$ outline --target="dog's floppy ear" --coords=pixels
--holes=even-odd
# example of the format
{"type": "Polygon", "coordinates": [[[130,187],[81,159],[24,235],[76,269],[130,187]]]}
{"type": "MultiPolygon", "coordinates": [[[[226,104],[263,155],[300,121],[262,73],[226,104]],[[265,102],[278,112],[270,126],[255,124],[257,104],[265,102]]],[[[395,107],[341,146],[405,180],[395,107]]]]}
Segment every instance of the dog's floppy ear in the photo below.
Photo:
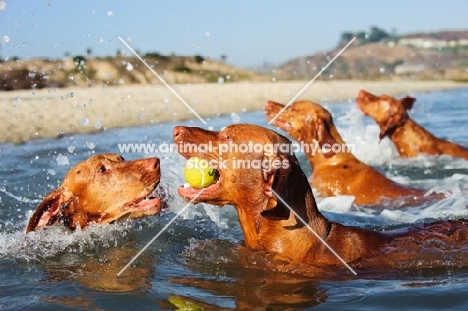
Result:
{"type": "Polygon", "coordinates": [[[270,170],[266,171],[265,172],[264,194],[268,197],[268,203],[261,213],[262,216],[271,220],[285,220],[289,218],[290,214],[290,209],[281,201],[283,200],[287,203],[288,198],[290,197],[291,183],[290,181],[291,177],[291,163],[286,157],[280,156],[271,162],[270,170]],[[280,196],[282,200],[276,197],[275,193],[280,196]]]}
{"type": "Polygon", "coordinates": [[[392,100],[387,100],[386,103],[388,106],[388,112],[390,115],[387,120],[380,124],[380,133],[379,137],[382,139],[389,134],[398,127],[402,126],[408,118],[407,110],[411,109],[416,99],[408,96],[398,100],[398,101],[392,98],[392,100]]]}
{"type": "Polygon", "coordinates": [[[411,109],[412,109],[413,105],[416,100],[416,99],[412,97],[407,96],[399,100],[400,102],[407,111],[411,109]]]}
{"type": "Polygon", "coordinates": [[[330,127],[328,123],[331,122],[332,124],[332,120],[325,120],[321,118],[317,119],[316,129],[317,133],[316,134],[317,140],[320,147],[323,155],[327,158],[331,157],[336,154],[332,151],[332,148],[333,144],[337,143],[336,140],[331,133],[331,131],[330,127]]]}
{"type": "Polygon", "coordinates": [[[32,216],[29,222],[27,229],[27,233],[35,230],[46,225],[50,225],[58,221],[60,214],[65,207],[69,204],[72,199],[72,195],[67,195],[67,191],[60,187],[47,195],[32,216]]]}

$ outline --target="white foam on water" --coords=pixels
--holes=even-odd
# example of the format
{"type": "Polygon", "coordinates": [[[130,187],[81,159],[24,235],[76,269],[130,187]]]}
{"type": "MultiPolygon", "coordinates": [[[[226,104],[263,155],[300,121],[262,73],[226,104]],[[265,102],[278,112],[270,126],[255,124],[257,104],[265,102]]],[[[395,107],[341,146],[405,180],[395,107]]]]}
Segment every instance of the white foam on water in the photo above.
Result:
{"type": "MultiPolygon", "coordinates": [[[[129,229],[132,225],[131,221],[123,221],[110,224],[91,224],[84,230],[79,229],[72,231],[62,225],[48,226],[27,234],[24,230],[18,231],[11,233],[0,233],[0,258],[13,258],[22,259],[28,262],[33,261],[41,261],[65,251],[70,252],[82,252],[94,248],[97,243],[101,244],[104,247],[117,247],[122,239],[127,235],[129,229]]],[[[22,228],[27,228],[25,224],[22,228]]]]}
{"type": "Polygon", "coordinates": [[[362,113],[354,104],[347,109],[345,113],[334,118],[336,127],[345,142],[350,145],[354,145],[354,150],[353,154],[361,161],[370,165],[378,165],[390,162],[394,157],[399,156],[392,142],[388,138],[384,138],[380,142],[379,137],[380,129],[375,123],[366,125],[364,121],[365,116],[362,113]]]}
{"type": "Polygon", "coordinates": [[[468,197],[468,175],[459,174],[455,174],[450,177],[439,180],[434,180],[434,186],[427,191],[430,193],[441,193],[448,197],[453,196],[463,196],[468,197]]]}
{"type": "Polygon", "coordinates": [[[443,199],[434,201],[429,204],[423,204],[419,206],[406,207],[401,209],[392,206],[392,205],[379,208],[378,204],[375,208],[369,207],[359,207],[352,204],[353,196],[338,196],[326,198],[316,197],[318,207],[330,221],[338,221],[347,225],[366,226],[364,225],[388,226],[404,224],[408,224],[439,219],[451,219],[468,218],[468,175],[454,174],[455,175],[435,181],[438,184],[428,191],[429,194],[433,192],[445,194],[447,197],[443,199]]]}
{"type": "Polygon", "coordinates": [[[349,105],[344,113],[336,116],[334,115],[335,126],[345,142],[350,145],[354,145],[355,149],[353,153],[359,160],[369,165],[382,165],[386,164],[400,166],[431,167],[435,167],[444,164],[444,168],[467,168],[466,160],[459,158],[454,158],[448,155],[434,156],[426,155],[422,154],[411,158],[406,158],[400,157],[392,141],[387,136],[380,140],[379,137],[380,130],[374,121],[363,115],[363,114],[356,105],[349,105]]]}

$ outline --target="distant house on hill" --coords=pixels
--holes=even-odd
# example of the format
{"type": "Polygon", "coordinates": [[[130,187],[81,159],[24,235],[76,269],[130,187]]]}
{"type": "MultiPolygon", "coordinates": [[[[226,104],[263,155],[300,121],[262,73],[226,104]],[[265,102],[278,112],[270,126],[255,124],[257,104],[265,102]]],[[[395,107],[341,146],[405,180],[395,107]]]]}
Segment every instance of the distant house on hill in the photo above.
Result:
{"type": "Polygon", "coordinates": [[[433,48],[440,48],[462,46],[468,46],[468,31],[443,31],[438,33],[416,34],[412,34],[404,36],[398,41],[399,44],[413,47],[426,49],[433,48]]]}
{"type": "Polygon", "coordinates": [[[424,64],[419,64],[413,65],[403,64],[395,67],[394,72],[395,74],[400,75],[408,75],[415,74],[423,72],[425,68],[424,64]]]}

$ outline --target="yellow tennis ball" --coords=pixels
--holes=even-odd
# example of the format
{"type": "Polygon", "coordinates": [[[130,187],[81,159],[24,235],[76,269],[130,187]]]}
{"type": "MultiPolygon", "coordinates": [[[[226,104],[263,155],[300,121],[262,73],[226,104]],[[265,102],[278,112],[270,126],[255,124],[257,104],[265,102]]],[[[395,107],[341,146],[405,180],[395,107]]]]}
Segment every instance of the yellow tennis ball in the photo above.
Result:
{"type": "Polygon", "coordinates": [[[206,160],[195,157],[190,157],[187,162],[184,168],[184,177],[191,187],[201,189],[213,184],[217,181],[219,176],[218,171],[210,166],[206,160]]]}

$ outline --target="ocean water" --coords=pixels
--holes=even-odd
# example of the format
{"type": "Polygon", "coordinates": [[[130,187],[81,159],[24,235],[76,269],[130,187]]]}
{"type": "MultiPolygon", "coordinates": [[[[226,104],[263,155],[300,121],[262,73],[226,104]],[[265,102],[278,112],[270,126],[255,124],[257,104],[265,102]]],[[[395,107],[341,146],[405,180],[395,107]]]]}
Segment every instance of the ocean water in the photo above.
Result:
{"type": "MultiPolygon", "coordinates": [[[[292,271],[286,273],[275,271],[261,252],[255,252],[242,247],[242,235],[234,208],[227,206],[222,208],[201,204],[189,206],[175,222],[121,275],[116,274],[187,204],[177,194],[176,188],[183,183],[182,170],[185,160],[178,154],[167,152],[122,152],[118,144],[137,143],[161,145],[172,143],[172,130],[175,125],[203,126],[198,119],[140,127],[108,130],[97,134],[68,136],[57,139],[43,139],[18,145],[0,144],[0,310],[45,310],[49,309],[80,310],[151,310],[180,308],[185,310],[218,309],[321,309],[384,310],[397,308],[410,309],[460,310],[468,307],[468,263],[453,261],[444,268],[406,269],[397,273],[359,274],[355,276],[345,272],[319,271],[313,277],[292,271]],[[162,181],[159,187],[169,206],[161,215],[135,220],[126,220],[104,225],[92,225],[85,229],[72,232],[62,226],[54,226],[26,235],[25,230],[29,218],[45,195],[59,185],[68,169],[77,162],[95,154],[105,152],[120,153],[127,159],[156,156],[161,158],[162,181]]],[[[351,197],[316,198],[321,212],[331,220],[350,225],[379,229],[409,226],[439,219],[468,218],[468,161],[447,157],[419,156],[413,159],[401,159],[388,139],[379,142],[377,125],[358,110],[353,100],[323,105],[332,112],[337,127],[346,142],[356,146],[355,153],[358,158],[382,171],[390,178],[399,182],[447,194],[447,198],[429,205],[401,209],[385,206],[379,209],[359,208],[353,205],[351,197]]],[[[436,135],[468,146],[468,88],[450,91],[412,94],[418,98],[410,114],[414,119],[436,135]]],[[[262,111],[211,117],[205,127],[217,130],[231,123],[252,123],[269,127],[262,111]]],[[[303,154],[297,154],[303,168],[310,175],[310,168],[303,154]]]]}

